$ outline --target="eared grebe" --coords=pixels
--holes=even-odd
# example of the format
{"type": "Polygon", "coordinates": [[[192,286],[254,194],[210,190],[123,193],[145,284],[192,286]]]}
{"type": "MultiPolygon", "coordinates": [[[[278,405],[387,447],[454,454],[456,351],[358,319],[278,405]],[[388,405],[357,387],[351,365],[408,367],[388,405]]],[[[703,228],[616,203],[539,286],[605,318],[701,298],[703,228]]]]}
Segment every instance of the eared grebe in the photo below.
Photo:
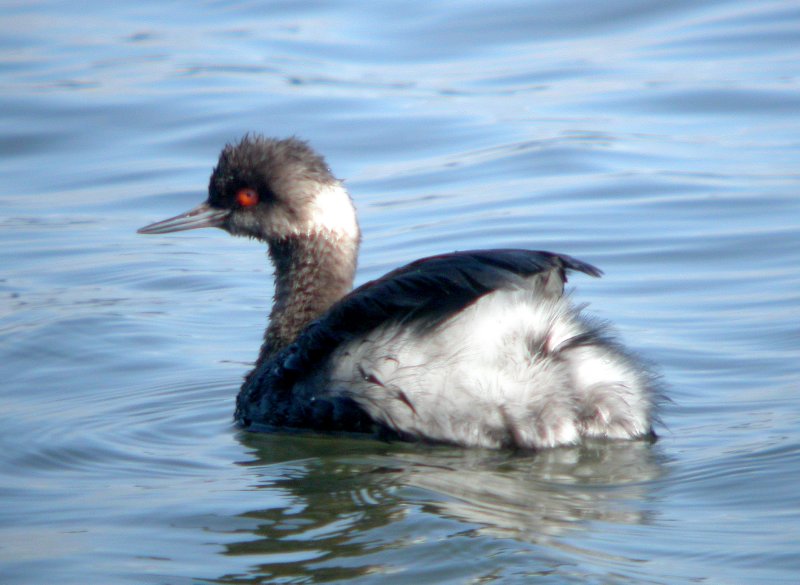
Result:
{"type": "Polygon", "coordinates": [[[565,255],[516,249],[465,251],[420,259],[351,291],[360,239],[355,211],[346,189],[331,173],[323,158],[301,140],[245,136],[238,144],[226,145],[211,176],[207,201],[184,214],[139,229],[140,234],[158,234],[205,227],[219,227],[232,234],[266,241],[275,271],[275,298],[260,355],[238,394],[235,418],[241,426],[255,430],[284,427],[333,431],[378,432],[389,436],[470,446],[537,448],[576,444],[582,438],[632,439],[653,437],[651,424],[654,396],[653,375],[613,340],[602,325],[585,318],[563,293],[567,270],[598,276],[602,273],[595,267],[565,255]]]}

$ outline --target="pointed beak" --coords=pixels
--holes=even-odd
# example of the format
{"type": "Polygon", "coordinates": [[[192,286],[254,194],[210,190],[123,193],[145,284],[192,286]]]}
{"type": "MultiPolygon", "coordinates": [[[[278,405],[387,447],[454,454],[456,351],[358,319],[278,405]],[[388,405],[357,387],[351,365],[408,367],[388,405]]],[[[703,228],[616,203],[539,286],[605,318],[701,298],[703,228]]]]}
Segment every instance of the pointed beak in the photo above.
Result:
{"type": "Polygon", "coordinates": [[[222,227],[231,210],[214,208],[203,202],[202,204],[180,215],[142,227],[136,232],[142,234],[161,234],[208,227],[222,227]]]}

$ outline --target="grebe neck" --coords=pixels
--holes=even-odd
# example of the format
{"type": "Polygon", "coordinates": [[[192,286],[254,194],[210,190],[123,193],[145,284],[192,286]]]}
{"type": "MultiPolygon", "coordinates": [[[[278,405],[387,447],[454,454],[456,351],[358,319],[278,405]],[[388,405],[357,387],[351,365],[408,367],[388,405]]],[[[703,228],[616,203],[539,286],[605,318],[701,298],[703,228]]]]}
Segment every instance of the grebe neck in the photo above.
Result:
{"type": "Polygon", "coordinates": [[[269,256],[274,266],[274,300],[258,361],[257,366],[273,357],[276,353],[292,342],[305,326],[320,316],[352,289],[356,266],[359,240],[325,231],[307,234],[297,234],[269,241],[269,256]]]}

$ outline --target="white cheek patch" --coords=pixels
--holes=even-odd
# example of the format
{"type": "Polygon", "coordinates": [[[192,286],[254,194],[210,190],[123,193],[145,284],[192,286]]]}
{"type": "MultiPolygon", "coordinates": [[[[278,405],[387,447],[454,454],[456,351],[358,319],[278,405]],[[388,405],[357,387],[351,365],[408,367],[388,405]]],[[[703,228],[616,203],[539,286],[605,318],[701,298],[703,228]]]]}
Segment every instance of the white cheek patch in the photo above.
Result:
{"type": "Polygon", "coordinates": [[[306,194],[302,199],[305,208],[298,217],[287,207],[282,204],[273,204],[269,209],[254,213],[247,209],[238,210],[230,215],[229,228],[232,234],[269,240],[280,239],[290,236],[307,236],[317,234],[332,240],[358,243],[360,235],[355,209],[347,191],[340,183],[322,184],[315,182],[307,182],[297,187],[306,194]]]}
{"type": "Polygon", "coordinates": [[[309,216],[308,232],[327,231],[349,239],[356,239],[360,236],[355,211],[351,199],[342,184],[337,182],[332,184],[320,186],[313,198],[309,216]]]}

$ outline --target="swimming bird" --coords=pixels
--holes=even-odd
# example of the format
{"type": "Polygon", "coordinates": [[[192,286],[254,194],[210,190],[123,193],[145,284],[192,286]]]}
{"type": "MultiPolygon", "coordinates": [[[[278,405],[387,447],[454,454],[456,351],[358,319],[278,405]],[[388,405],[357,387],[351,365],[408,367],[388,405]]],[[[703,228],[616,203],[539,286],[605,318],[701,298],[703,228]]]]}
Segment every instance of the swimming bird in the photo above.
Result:
{"type": "Polygon", "coordinates": [[[243,428],[260,431],[285,428],[377,433],[384,436],[473,447],[538,449],[579,443],[584,438],[625,439],[651,438],[655,391],[654,375],[612,337],[605,325],[585,316],[563,291],[568,271],[599,277],[602,271],[569,255],[519,249],[461,251],[422,258],[352,290],[361,236],[353,203],[342,182],[334,177],[322,156],[301,140],[249,135],[225,146],[211,175],[206,201],[188,212],[141,228],[138,233],[159,234],[212,226],[265,242],[274,268],[274,301],[258,358],[238,393],[235,418],[243,428]]]}

